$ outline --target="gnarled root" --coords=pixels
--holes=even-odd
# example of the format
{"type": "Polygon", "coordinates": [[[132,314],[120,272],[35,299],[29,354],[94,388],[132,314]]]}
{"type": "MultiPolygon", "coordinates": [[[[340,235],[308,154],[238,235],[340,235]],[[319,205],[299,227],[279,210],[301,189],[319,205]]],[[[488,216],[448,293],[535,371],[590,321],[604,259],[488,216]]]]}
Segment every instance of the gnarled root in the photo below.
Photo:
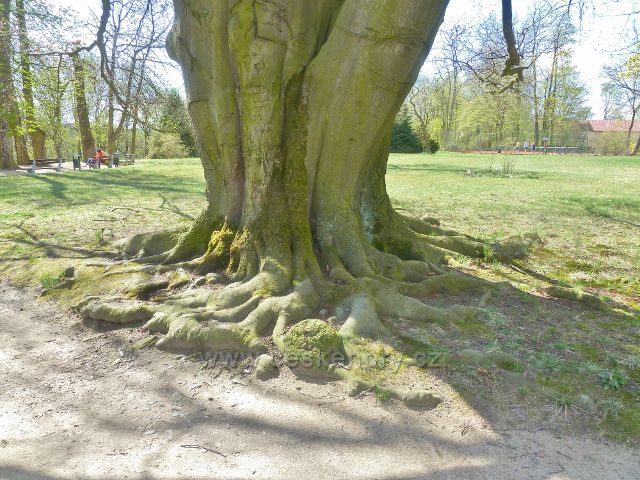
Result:
{"type": "Polygon", "coordinates": [[[76,309],[84,319],[90,319],[119,324],[125,324],[148,320],[154,315],[155,309],[148,304],[136,302],[124,302],[117,299],[111,299],[105,300],[98,297],[89,297],[75,307],[76,309]]]}
{"type": "MultiPolygon", "coordinates": [[[[428,218],[422,219],[409,215],[394,212],[391,216],[393,220],[390,227],[386,228],[380,233],[378,241],[383,244],[391,245],[404,244],[404,249],[409,248],[417,254],[424,256],[424,243],[429,245],[445,256],[457,253],[473,258],[495,259],[507,263],[513,260],[524,258],[531,248],[543,242],[537,234],[526,234],[522,236],[514,236],[498,242],[488,243],[479,239],[441,228],[433,219],[428,218]]],[[[426,253],[431,256],[431,252],[426,253]]]]}
{"type": "MultiPolygon", "coordinates": [[[[393,248],[374,248],[356,228],[333,231],[318,229],[319,253],[293,245],[289,255],[273,254],[256,247],[254,238],[245,231],[234,231],[224,224],[213,232],[209,224],[196,226],[181,236],[169,235],[164,245],[171,248],[163,253],[146,241],[136,240],[128,251],[136,250],[139,255],[151,254],[152,268],[145,264],[109,271],[113,275],[129,270],[152,275],[149,280],[129,287],[125,292],[133,301],[90,298],[78,307],[83,317],[120,324],[146,320],[146,330],[159,337],[155,344],[158,349],[184,353],[226,351],[264,353],[274,344],[295,373],[302,375],[327,375],[345,380],[353,393],[378,387],[381,381],[361,366],[369,353],[365,342],[381,342],[399,347],[398,336],[383,323],[386,317],[401,318],[416,322],[447,324],[469,321],[481,311],[478,307],[459,305],[439,309],[417,299],[440,292],[455,293],[470,290],[486,290],[483,299],[489,299],[493,286],[484,280],[460,274],[438,264],[452,247],[463,250],[458,238],[434,225],[420,229],[420,224],[411,220],[412,230],[405,229],[405,243],[390,244],[393,248]],[[211,290],[206,277],[198,276],[226,266],[224,278],[233,282],[223,288],[211,290]],[[330,322],[320,318],[318,312],[324,305],[335,305],[335,315],[330,322]],[[208,240],[207,250],[195,248],[204,235],[208,240]],[[407,247],[403,256],[393,249],[407,247]],[[188,273],[175,267],[190,267],[188,273]],[[413,254],[419,245],[421,254],[413,254]]],[[[471,351],[435,354],[429,345],[424,345],[426,362],[414,361],[413,366],[436,366],[456,364],[495,365],[512,369],[515,359],[471,351]]],[[[388,396],[423,407],[434,406],[439,402],[429,392],[387,389],[388,396]]]]}

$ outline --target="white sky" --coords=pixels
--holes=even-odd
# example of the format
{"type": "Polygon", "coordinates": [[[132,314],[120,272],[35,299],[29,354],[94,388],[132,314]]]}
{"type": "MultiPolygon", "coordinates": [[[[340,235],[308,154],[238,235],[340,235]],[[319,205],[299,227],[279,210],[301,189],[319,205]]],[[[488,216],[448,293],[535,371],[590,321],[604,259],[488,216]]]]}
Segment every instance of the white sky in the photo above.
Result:
{"type": "MultiPolygon", "coordinates": [[[[582,79],[590,90],[589,103],[592,109],[594,118],[602,118],[601,87],[603,80],[601,74],[603,66],[614,58],[618,49],[630,43],[634,20],[640,20],[640,18],[631,18],[623,13],[640,10],[640,0],[619,0],[615,3],[607,2],[606,8],[597,7],[595,12],[591,9],[585,12],[581,31],[574,49],[574,62],[580,72],[582,79]]],[[[444,28],[457,22],[468,23],[478,19],[479,15],[474,15],[475,12],[487,13],[492,10],[499,12],[500,0],[451,0],[445,19],[444,28]]],[[[73,8],[79,12],[80,16],[86,16],[91,8],[95,13],[100,11],[100,0],[49,0],[54,4],[73,8]]],[[[535,0],[514,0],[514,15],[523,17],[535,0]]],[[[182,80],[178,68],[167,72],[167,80],[171,85],[182,89],[182,80]]],[[[594,4],[599,4],[599,0],[594,0],[594,4]]]]}

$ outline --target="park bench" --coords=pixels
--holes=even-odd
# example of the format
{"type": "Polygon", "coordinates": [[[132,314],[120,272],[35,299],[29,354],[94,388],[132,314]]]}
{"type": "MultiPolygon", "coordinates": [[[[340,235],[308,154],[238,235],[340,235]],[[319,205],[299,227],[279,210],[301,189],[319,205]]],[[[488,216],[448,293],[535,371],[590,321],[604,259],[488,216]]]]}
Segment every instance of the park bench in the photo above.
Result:
{"type": "Polygon", "coordinates": [[[32,159],[32,166],[30,170],[29,169],[30,173],[35,174],[37,169],[48,169],[55,170],[59,173],[62,169],[62,158],[56,158],[54,159],[32,159]]]}
{"type": "Polygon", "coordinates": [[[110,155],[106,155],[101,158],[100,162],[90,164],[90,168],[95,169],[100,169],[102,165],[106,165],[108,168],[119,167],[119,154],[115,153],[110,155]]]}

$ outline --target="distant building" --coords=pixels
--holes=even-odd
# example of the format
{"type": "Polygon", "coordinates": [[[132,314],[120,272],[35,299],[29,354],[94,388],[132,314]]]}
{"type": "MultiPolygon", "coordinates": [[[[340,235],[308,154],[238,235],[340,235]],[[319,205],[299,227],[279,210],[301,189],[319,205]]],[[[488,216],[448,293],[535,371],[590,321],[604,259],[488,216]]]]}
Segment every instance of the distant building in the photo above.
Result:
{"type": "MultiPolygon", "coordinates": [[[[605,133],[620,133],[627,134],[632,120],[609,120],[605,119],[599,120],[594,119],[587,121],[587,130],[589,133],[589,140],[596,139],[601,135],[605,133]]],[[[634,132],[640,134],[640,117],[634,121],[634,124],[632,130],[632,136],[634,132]]]]}
{"type": "MultiPolygon", "coordinates": [[[[631,120],[610,120],[604,119],[600,120],[592,119],[583,124],[587,134],[587,145],[596,151],[596,153],[607,154],[620,154],[627,153],[629,146],[627,143],[627,135],[631,124],[631,120]]],[[[640,132],[640,117],[633,123],[631,142],[635,143],[640,132]]]]}

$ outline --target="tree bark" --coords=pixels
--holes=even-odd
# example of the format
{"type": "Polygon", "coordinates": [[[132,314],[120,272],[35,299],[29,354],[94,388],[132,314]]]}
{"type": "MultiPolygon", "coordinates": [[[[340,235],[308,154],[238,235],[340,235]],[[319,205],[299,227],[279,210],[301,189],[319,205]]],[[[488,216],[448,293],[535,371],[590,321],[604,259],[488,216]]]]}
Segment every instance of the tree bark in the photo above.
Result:
{"type": "Polygon", "coordinates": [[[379,221],[390,216],[390,203],[383,188],[392,123],[427,56],[447,5],[447,1],[386,0],[304,1],[221,1],[211,5],[189,0],[175,0],[176,22],[169,44],[171,54],[180,62],[185,80],[190,113],[198,133],[207,184],[208,207],[206,217],[213,234],[205,236],[211,261],[225,263],[232,275],[240,279],[267,269],[278,269],[297,279],[320,275],[321,268],[341,277],[347,273],[364,274],[371,270],[366,258],[367,244],[380,228],[379,221]],[[228,245],[221,245],[220,232],[227,228],[235,233],[228,245]]]}
{"type": "Polygon", "coordinates": [[[95,138],[92,132],[86,96],[85,71],[83,61],[78,52],[71,56],[74,70],[74,90],[76,113],[81,140],[81,146],[83,159],[87,159],[94,156],[96,149],[96,143],[95,138]]]}
{"type": "Polygon", "coordinates": [[[640,150],[640,135],[637,140],[631,153],[632,156],[636,156],[640,150]]]}
{"type": "Polygon", "coordinates": [[[18,166],[11,145],[11,137],[15,135],[18,129],[18,112],[14,94],[11,60],[12,53],[10,23],[11,0],[0,0],[0,170],[9,169],[14,169],[18,166]]]}
{"type": "Polygon", "coordinates": [[[24,4],[24,0],[16,0],[16,14],[20,43],[20,62],[22,78],[23,94],[25,105],[25,117],[27,132],[30,137],[34,158],[39,159],[43,159],[47,158],[46,147],[46,133],[39,125],[36,119],[36,114],[33,89],[33,78],[31,62],[29,55],[30,44],[28,36],[24,4]]]}

